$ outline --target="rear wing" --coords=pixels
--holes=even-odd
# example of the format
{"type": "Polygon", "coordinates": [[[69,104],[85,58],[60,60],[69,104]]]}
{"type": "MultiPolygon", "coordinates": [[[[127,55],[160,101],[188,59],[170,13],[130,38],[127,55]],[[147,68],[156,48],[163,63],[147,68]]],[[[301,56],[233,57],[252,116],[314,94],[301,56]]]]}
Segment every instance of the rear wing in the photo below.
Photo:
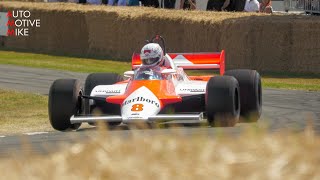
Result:
{"type": "MultiPolygon", "coordinates": [[[[174,63],[177,67],[180,67],[187,70],[202,70],[215,69],[219,69],[220,71],[220,75],[223,75],[225,71],[225,52],[223,49],[221,52],[207,53],[168,53],[168,54],[172,59],[174,63]]],[[[141,64],[140,54],[136,53],[134,53],[132,57],[132,69],[134,69],[140,66],[141,64]]]]}

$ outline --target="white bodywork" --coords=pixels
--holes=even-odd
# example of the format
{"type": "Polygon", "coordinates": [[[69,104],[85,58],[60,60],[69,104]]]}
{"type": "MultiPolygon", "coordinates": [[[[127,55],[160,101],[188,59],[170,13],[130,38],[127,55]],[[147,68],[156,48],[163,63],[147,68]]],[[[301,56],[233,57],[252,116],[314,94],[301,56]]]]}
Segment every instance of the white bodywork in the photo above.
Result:
{"type": "Polygon", "coordinates": [[[128,96],[122,104],[121,107],[121,114],[124,121],[132,119],[139,119],[148,120],[148,117],[159,114],[160,108],[160,102],[156,96],[147,88],[144,86],[141,87],[128,96]]]}

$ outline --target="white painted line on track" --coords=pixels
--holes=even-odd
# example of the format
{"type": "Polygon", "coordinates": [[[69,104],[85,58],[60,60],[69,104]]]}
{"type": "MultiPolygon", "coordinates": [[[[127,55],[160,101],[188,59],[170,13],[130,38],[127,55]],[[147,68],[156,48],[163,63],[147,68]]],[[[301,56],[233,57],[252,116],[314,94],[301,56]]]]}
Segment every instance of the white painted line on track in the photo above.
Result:
{"type": "Polygon", "coordinates": [[[7,136],[5,136],[0,136],[0,138],[3,138],[7,136]]]}
{"type": "Polygon", "coordinates": [[[29,133],[23,133],[26,135],[36,135],[43,134],[47,134],[49,132],[31,132],[29,133]]]}

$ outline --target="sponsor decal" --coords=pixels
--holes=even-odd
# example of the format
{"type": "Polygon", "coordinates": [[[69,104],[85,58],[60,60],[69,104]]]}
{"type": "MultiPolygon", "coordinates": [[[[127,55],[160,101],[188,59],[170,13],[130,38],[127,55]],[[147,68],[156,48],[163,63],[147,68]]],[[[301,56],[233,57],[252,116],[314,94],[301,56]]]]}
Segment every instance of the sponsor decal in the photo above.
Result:
{"type": "Polygon", "coordinates": [[[122,105],[125,106],[123,105],[127,105],[131,103],[144,102],[146,102],[150,104],[154,105],[159,108],[160,108],[160,104],[153,100],[150,100],[150,99],[139,96],[139,97],[134,98],[129,100],[125,100],[122,105]]]}
{"type": "Polygon", "coordinates": [[[132,120],[137,119],[142,119],[144,118],[140,116],[136,116],[134,117],[128,117],[128,119],[134,119],[132,120]]]}
{"type": "Polygon", "coordinates": [[[120,90],[95,90],[95,92],[100,93],[120,93],[120,90]]]}
{"type": "Polygon", "coordinates": [[[6,36],[29,36],[30,34],[30,28],[39,28],[40,26],[40,19],[37,19],[32,17],[32,13],[28,10],[12,10],[14,11],[10,11],[6,12],[6,16],[7,20],[6,25],[7,29],[6,36]]]}
{"type": "Polygon", "coordinates": [[[182,88],[184,89],[180,89],[180,91],[184,91],[193,92],[205,92],[205,90],[203,89],[192,89],[182,88]]]}
{"type": "Polygon", "coordinates": [[[144,54],[146,54],[149,53],[147,54],[151,53],[151,50],[144,50],[144,54]]]}
{"type": "Polygon", "coordinates": [[[146,74],[152,76],[154,75],[154,72],[151,70],[145,70],[147,71],[142,71],[141,74],[146,74]]]}

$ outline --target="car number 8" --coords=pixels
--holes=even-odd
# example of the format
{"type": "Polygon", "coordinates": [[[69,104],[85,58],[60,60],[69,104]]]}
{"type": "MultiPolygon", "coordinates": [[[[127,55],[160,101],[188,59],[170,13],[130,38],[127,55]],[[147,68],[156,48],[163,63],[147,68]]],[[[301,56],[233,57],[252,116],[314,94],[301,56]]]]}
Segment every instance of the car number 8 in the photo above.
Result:
{"type": "Polygon", "coordinates": [[[132,105],[131,111],[142,111],[143,110],[143,106],[145,105],[142,104],[136,104],[132,105]]]}

